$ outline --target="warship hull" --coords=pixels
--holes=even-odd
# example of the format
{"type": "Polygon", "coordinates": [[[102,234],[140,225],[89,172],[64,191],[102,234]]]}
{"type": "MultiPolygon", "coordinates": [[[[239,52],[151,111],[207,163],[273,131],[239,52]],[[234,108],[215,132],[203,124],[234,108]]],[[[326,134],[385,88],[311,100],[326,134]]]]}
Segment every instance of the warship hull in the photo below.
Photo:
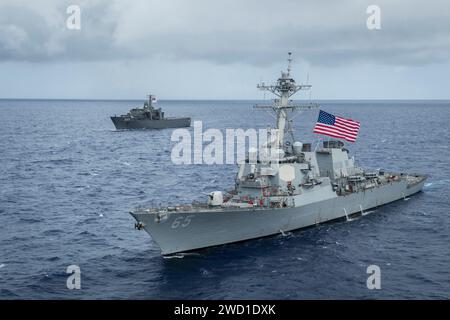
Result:
{"type": "Polygon", "coordinates": [[[298,206],[286,208],[271,208],[257,207],[246,209],[226,209],[220,208],[213,210],[193,210],[185,212],[168,212],[163,215],[137,210],[130,213],[142,226],[159,246],[163,255],[171,254],[263,237],[303,228],[341,218],[348,218],[359,214],[364,215],[371,209],[398,200],[404,199],[421,191],[426,179],[426,176],[417,176],[412,182],[406,179],[346,195],[329,194],[326,199],[318,201],[306,201],[298,206]]]}
{"type": "Polygon", "coordinates": [[[110,117],[115,126],[117,130],[130,129],[159,129],[172,128],[189,127],[191,123],[191,118],[167,118],[159,120],[141,119],[132,119],[120,117],[110,117]]]}

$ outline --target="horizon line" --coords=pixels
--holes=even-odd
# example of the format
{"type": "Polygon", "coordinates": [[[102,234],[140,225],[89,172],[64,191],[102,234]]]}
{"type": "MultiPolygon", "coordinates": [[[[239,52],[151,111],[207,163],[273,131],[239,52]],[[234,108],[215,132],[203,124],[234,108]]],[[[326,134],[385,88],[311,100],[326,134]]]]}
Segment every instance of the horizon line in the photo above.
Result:
{"type": "MultiPolygon", "coordinates": [[[[290,99],[294,101],[296,100],[307,101],[450,101],[450,98],[384,98],[386,99],[378,98],[329,98],[325,99],[290,99]]],[[[31,101],[35,100],[52,101],[142,101],[146,99],[132,98],[120,98],[116,99],[108,98],[0,98],[0,100],[27,100],[31,101]]],[[[204,99],[195,98],[183,99],[177,99],[157,99],[160,101],[259,101],[274,100],[272,99],[251,99],[247,98],[243,99],[222,99],[218,98],[204,99]]]]}

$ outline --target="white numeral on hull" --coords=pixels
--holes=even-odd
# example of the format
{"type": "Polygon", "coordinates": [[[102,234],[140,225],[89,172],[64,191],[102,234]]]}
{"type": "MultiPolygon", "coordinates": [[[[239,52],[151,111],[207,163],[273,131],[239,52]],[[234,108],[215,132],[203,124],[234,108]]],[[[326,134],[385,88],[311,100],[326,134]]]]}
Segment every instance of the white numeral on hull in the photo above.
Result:
{"type": "Polygon", "coordinates": [[[188,227],[191,222],[191,221],[194,216],[195,215],[189,215],[185,217],[181,216],[180,216],[175,219],[174,220],[171,226],[171,228],[175,229],[181,226],[183,228],[188,227]]]}

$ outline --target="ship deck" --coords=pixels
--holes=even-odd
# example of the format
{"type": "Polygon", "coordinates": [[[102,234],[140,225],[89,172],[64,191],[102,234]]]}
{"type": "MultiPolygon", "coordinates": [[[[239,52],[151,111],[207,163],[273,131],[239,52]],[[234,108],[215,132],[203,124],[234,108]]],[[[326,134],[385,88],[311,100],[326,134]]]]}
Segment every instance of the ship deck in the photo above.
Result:
{"type": "MultiPolygon", "coordinates": [[[[178,213],[191,213],[226,212],[237,211],[241,212],[246,211],[252,211],[271,210],[275,209],[279,210],[291,208],[290,206],[284,207],[275,207],[252,205],[242,202],[232,204],[217,206],[211,206],[206,203],[197,203],[163,207],[155,208],[136,208],[129,213],[135,214],[163,214],[175,212],[178,213]]],[[[399,182],[406,179],[408,189],[409,188],[413,187],[427,179],[427,175],[413,174],[394,174],[394,176],[399,178],[393,179],[389,179],[374,188],[376,188],[394,182],[399,182]]],[[[293,196],[286,194],[280,194],[273,197],[275,202],[283,198],[293,196]]],[[[351,194],[353,192],[349,192],[344,194],[339,194],[336,196],[343,196],[351,194]]],[[[365,192],[360,190],[354,192],[365,192]]]]}

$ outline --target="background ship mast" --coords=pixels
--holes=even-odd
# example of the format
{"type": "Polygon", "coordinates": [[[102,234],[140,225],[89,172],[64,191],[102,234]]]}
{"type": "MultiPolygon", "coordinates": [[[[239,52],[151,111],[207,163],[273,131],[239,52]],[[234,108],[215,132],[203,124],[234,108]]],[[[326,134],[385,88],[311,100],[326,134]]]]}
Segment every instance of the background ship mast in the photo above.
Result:
{"type": "Polygon", "coordinates": [[[281,72],[281,76],[274,85],[267,85],[263,82],[257,85],[257,88],[264,91],[269,91],[279,97],[279,99],[275,99],[272,105],[255,105],[255,108],[270,109],[274,111],[277,121],[277,138],[275,142],[276,145],[272,145],[272,147],[283,147],[284,143],[284,138],[286,130],[286,123],[289,122],[287,111],[289,108],[291,111],[318,108],[318,104],[313,103],[305,104],[291,104],[289,98],[299,91],[302,90],[309,90],[312,86],[308,84],[297,84],[290,74],[292,61],[291,52],[288,52],[288,63],[287,72],[281,72]]]}
{"type": "Polygon", "coordinates": [[[153,101],[155,97],[154,95],[150,94],[147,95],[148,99],[148,105],[151,110],[153,107],[153,101]]]}

